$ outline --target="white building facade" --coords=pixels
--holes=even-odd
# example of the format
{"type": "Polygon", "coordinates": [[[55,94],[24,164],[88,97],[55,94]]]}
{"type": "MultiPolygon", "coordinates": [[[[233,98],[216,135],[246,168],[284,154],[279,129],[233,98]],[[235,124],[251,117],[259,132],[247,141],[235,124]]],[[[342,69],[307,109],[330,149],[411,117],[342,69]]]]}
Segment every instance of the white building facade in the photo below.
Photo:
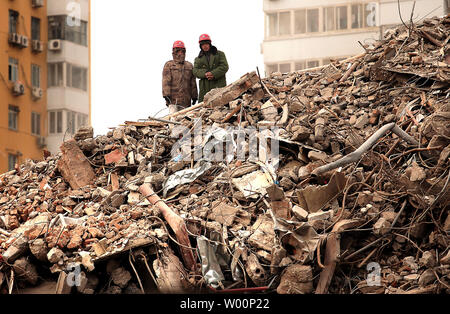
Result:
{"type": "Polygon", "coordinates": [[[266,74],[279,71],[283,73],[324,65],[330,63],[330,59],[339,60],[364,52],[362,45],[369,44],[381,38],[386,30],[401,23],[399,10],[404,21],[409,22],[413,8],[413,22],[417,22],[425,18],[436,16],[443,16],[449,12],[450,0],[415,0],[415,6],[413,0],[400,0],[400,10],[397,0],[263,0],[263,8],[265,16],[265,38],[262,44],[266,74]]]}
{"type": "Polygon", "coordinates": [[[48,125],[47,148],[52,154],[56,154],[63,141],[70,139],[81,126],[90,125],[90,31],[90,0],[47,0],[48,28],[49,35],[48,42],[48,80],[47,103],[48,125]]]}

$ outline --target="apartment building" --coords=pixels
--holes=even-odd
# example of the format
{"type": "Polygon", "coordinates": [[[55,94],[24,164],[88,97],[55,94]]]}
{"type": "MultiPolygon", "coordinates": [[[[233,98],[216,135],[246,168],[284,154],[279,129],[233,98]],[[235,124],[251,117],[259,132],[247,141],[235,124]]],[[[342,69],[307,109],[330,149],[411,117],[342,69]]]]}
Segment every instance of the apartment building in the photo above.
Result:
{"type": "Polygon", "coordinates": [[[401,23],[399,11],[404,21],[409,21],[413,7],[413,21],[417,22],[421,19],[434,16],[442,16],[449,13],[450,0],[416,0],[414,5],[414,1],[408,0],[377,0],[263,0],[263,8],[265,16],[265,38],[262,44],[266,74],[279,71],[283,73],[329,64],[331,60],[339,60],[360,53],[364,51],[362,45],[381,39],[386,30],[401,23]]]}
{"type": "Polygon", "coordinates": [[[47,123],[48,132],[47,141],[47,149],[53,154],[57,153],[62,142],[72,137],[81,126],[90,125],[90,95],[91,91],[90,84],[90,0],[47,0],[48,28],[48,64],[47,123]]]}
{"type": "Polygon", "coordinates": [[[45,0],[1,0],[0,5],[0,173],[13,169],[15,165],[29,158],[34,159],[42,159],[42,149],[45,145],[46,127],[46,117],[47,53],[45,44],[47,40],[47,10],[45,0]]]}

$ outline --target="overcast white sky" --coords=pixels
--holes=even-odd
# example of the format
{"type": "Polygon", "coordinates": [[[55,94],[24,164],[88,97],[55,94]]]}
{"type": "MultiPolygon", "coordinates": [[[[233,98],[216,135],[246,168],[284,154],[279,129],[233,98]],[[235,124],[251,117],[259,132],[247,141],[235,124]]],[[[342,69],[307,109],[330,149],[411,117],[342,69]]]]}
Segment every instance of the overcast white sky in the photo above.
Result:
{"type": "Polygon", "coordinates": [[[192,63],[199,52],[198,38],[200,34],[207,33],[211,36],[213,45],[225,52],[230,68],[227,74],[227,84],[231,83],[246,73],[255,70],[258,65],[262,77],[264,73],[263,58],[260,47],[264,36],[264,18],[261,0],[164,0],[160,1],[138,0],[93,0],[91,4],[91,22],[92,122],[95,135],[106,134],[110,127],[116,127],[126,121],[138,121],[163,110],[156,116],[161,117],[168,113],[162,94],[162,70],[165,62],[171,59],[172,45],[175,40],[183,40],[187,49],[186,59],[192,63]]]}

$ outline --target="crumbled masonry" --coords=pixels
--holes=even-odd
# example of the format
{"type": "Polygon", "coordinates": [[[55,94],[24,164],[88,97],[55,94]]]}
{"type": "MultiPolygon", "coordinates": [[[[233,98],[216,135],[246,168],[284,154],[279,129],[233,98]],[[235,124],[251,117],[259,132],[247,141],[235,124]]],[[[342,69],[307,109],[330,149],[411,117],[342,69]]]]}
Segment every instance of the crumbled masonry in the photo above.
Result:
{"type": "Polygon", "coordinates": [[[262,80],[252,71],[225,88],[210,91],[202,103],[171,116],[134,122],[128,121],[102,136],[93,137],[93,128],[83,128],[69,141],[63,144],[61,152],[42,161],[27,161],[14,170],[0,176],[0,294],[48,291],[59,294],[216,293],[229,291],[290,294],[450,294],[450,161],[450,15],[387,31],[384,40],[365,46],[365,53],[318,68],[289,73],[274,73],[262,80]],[[254,156],[248,134],[243,137],[231,136],[228,127],[238,130],[259,129],[259,140],[269,145],[259,146],[254,156]],[[223,147],[223,159],[201,160],[193,158],[208,150],[216,152],[223,147]],[[179,147],[183,127],[194,135],[192,142],[179,147]],[[227,155],[225,147],[242,148],[227,155]],[[278,144],[279,156],[272,154],[278,144]],[[193,131],[201,123],[199,134],[193,131]]]}

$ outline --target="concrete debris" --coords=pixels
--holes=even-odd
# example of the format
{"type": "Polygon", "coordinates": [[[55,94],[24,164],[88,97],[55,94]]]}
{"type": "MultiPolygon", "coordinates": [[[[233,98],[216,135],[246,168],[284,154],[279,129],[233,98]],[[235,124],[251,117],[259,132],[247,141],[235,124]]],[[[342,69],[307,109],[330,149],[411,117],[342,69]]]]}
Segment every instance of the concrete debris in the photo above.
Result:
{"type": "Polygon", "coordinates": [[[78,189],[90,184],[91,184],[95,177],[93,170],[88,160],[79,147],[75,140],[70,140],[65,142],[61,145],[61,149],[62,155],[58,162],[58,169],[66,181],[70,184],[73,189],[78,189]]]}
{"type": "Polygon", "coordinates": [[[94,137],[92,128],[83,128],[61,146],[61,153],[39,161],[27,160],[16,169],[0,176],[0,294],[9,291],[12,272],[16,279],[12,284],[15,291],[49,282],[55,286],[55,293],[109,294],[130,293],[196,293],[226,291],[228,287],[297,294],[320,293],[383,293],[388,294],[449,293],[450,253],[449,175],[450,163],[450,68],[448,64],[448,39],[450,35],[450,15],[440,18],[426,18],[408,28],[403,25],[387,31],[384,38],[365,47],[365,53],[321,67],[289,73],[274,73],[261,80],[255,72],[243,75],[239,80],[223,88],[210,91],[203,102],[166,117],[136,122],[127,121],[106,134],[94,137]],[[380,282],[368,275],[377,271],[381,273],[380,282]],[[191,130],[193,139],[184,137],[191,130]]]}
{"type": "Polygon", "coordinates": [[[295,205],[292,209],[292,211],[297,218],[298,219],[301,221],[303,221],[307,220],[309,213],[305,210],[299,206],[297,205],[295,205]]]}
{"type": "Polygon", "coordinates": [[[262,286],[266,283],[267,279],[267,275],[266,272],[259,262],[258,257],[254,254],[250,254],[246,263],[246,269],[247,273],[253,282],[256,286],[262,286]]]}
{"type": "Polygon", "coordinates": [[[16,260],[12,266],[16,275],[18,280],[22,280],[29,284],[33,286],[38,282],[38,274],[36,268],[32,263],[28,261],[26,257],[20,257],[22,258],[16,260]]]}
{"type": "Polygon", "coordinates": [[[112,272],[111,277],[114,284],[122,288],[125,288],[130,280],[131,280],[131,275],[128,271],[121,267],[117,268],[112,272]]]}
{"type": "Polygon", "coordinates": [[[46,242],[41,238],[30,241],[29,246],[31,252],[38,260],[42,262],[46,262],[48,261],[47,256],[49,250],[48,249],[46,242]]]}
{"type": "Polygon", "coordinates": [[[47,256],[47,258],[49,262],[54,264],[57,263],[62,260],[64,256],[64,252],[58,248],[57,247],[53,247],[48,253],[47,256]]]}
{"type": "Polygon", "coordinates": [[[312,293],[313,289],[313,274],[311,266],[295,264],[288,267],[286,269],[282,276],[280,284],[277,289],[277,293],[282,294],[308,294],[312,293]]]}

